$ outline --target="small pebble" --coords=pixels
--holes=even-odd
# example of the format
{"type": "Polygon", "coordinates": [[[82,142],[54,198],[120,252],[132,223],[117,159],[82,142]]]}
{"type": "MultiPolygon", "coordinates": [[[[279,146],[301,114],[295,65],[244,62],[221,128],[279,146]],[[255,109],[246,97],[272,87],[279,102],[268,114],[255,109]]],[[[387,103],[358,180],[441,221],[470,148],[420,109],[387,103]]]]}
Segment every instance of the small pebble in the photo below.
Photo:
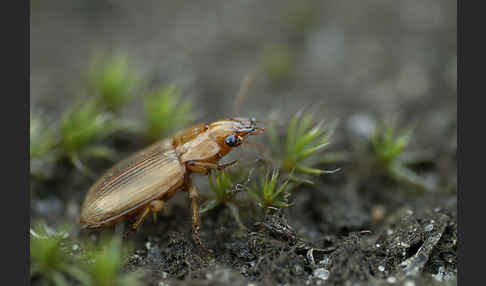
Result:
{"type": "Polygon", "coordinates": [[[389,283],[393,283],[392,284],[396,282],[397,280],[395,277],[391,276],[387,278],[387,282],[389,283]]]}
{"type": "Polygon", "coordinates": [[[385,270],[385,267],[381,265],[379,267],[378,265],[378,269],[381,273],[382,272],[385,270]]]}
{"type": "Polygon", "coordinates": [[[392,235],[393,234],[393,230],[391,229],[387,229],[386,233],[388,234],[386,235],[392,235]]]}
{"type": "Polygon", "coordinates": [[[443,266],[440,266],[438,270],[438,273],[436,274],[432,274],[432,276],[435,280],[440,282],[444,280],[444,278],[445,270],[443,266]]]}
{"type": "Polygon", "coordinates": [[[329,262],[329,257],[325,256],[327,257],[325,257],[321,260],[318,262],[321,264],[328,264],[329,262]]]}
{"type": "Polygon", "coordinates": [[[303,271],[303,269],[300,265],[296,264],[294,267],[295,274],[300,275],[303,271]]]}
{"type": "Polygon", "coordinates": [[[378,222],[382,220],[385,216],[385,208],[382,206],[376,206],[374,207],[373,207],[371,212],[372,214],[372,218],[374,222],[378,222]]]}
{"type": "Polygon", "coordinates": [[[318,269],[314,269],[313,274],[314,276],[323,280],[324,280],[328,279],[329,275],[329,271],[324,268],[316,268],[318,269]]]}
{"type": "Polygon", "coordinates": [[[399,241],[398,246],[400,246],[404,248],[409,248],[410,246],[411,245],[405,242],[400,242],[399,241]]]}
{"type": "Polygon", "coordinates": [[[348,130],[354,135],[360,137],[366,138],[370,138],[376,128],[376,124],[372,117],[370,115],[366,114],[355,114],[348,120],[347,125],[348,130]]]}
{"type": "Polygon", "coordinates": [[[434,227],[432,224],[428,224],[430,225],[425,226],[424,230],[428,232],[428,231],[432,231],[434,227]]]}
{"type": "Polygon", "coordinates": [[[377,243],[376,246],[378,248],[380,248],[381,245],[377,243]]]}
{"type": "Polygon", "coordinates": [[[407,286],[415,286],[415,282],[413,281],[408,280],[402,285],[407,286]]]}

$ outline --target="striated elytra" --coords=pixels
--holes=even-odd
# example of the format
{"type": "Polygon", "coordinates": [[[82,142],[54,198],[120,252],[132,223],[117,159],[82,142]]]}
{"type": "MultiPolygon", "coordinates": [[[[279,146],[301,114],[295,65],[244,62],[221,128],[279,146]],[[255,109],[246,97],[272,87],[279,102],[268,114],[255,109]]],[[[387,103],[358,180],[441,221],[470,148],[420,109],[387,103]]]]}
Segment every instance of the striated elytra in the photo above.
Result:
{"type": "Polygon", "coordinates": [[[196,188],[192,185],[190,176],[193,172],[206,175],[213,169],[221,170],[236,163],[236,160],[219,166],[218,161],[234,148],[241,145],[248,136],[263,133],[263,127],[256,125],[262,123],[253,119],[241,118],[230,118],[216,121],[209,124],[199,124],[185,130],[169,138],[161,140],[138,152],[109,169],[89,190],[81,209],[80,223],[83,227],[92,228],[107,226],[130,216],[139,215],[132,228],[136,229],[148,213],[160,211],[164,206],[164,202],[171,198],[177,191],[184,190],[188,192],[191,205],[193,228],[193,238],[198,245],[205,249],[198,235],[199,225],[198,194],[196,188]]]}

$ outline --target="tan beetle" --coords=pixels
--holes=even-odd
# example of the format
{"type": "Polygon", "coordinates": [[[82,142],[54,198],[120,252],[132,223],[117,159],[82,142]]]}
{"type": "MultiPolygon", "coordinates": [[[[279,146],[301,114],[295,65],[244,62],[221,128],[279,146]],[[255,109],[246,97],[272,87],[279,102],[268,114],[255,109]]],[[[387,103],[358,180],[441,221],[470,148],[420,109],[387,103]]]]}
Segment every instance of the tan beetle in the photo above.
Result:
{"type": "Polygon", "coordinates": [[[207,175],[213,169],[221,170],[236,163],[238,160],[219,165],[218,161],[236,147],[242,144],[248,135],[262,134],[264,128],[256,125],[263,123],[253,119],[241,118],[231,118],[216,121],[210,124],[200,124],[187,129],[170,138],[161,140],[138,152],[109,169],[89,190],[81,209],[80,223],[83,227],[92,228],[107,226],[132,215],[139,215],[132,228],[136,229],[150,211],[157,213],[164,207],[164,203],[180,190],[188,191],[192,211],[193,237],[195,241],[201,248],[206,249],[201,242],[198,231],[200,223],[199,219],[198,196],[196,188],[192,185],[190,176],[192,172],[207,175]]]}

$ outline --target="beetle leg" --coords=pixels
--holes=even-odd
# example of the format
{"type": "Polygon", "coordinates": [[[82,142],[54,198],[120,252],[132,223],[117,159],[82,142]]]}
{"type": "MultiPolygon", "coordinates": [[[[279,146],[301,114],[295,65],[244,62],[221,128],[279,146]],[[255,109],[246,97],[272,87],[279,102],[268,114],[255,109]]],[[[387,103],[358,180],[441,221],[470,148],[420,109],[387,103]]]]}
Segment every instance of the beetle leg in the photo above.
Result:
{"type": "Polygon", "coordinates": [[[216,169],[220,171],[239,162],[239,160],[236,160],[220,165],[213,163],[205,162],[191,161],[187,161],[188,167],[191,171],[199,173],[205,175],[209,174],[210,170],[212,169],[216,169]]]}
{"type": "Polygon", "coordinates": [[[164,201],[160,200],[155,200],[151,202],[149,206],[151,211],[152,211],[154,219],[154,221],[157,221],[157,213],[161,211],[164,207],[164,201]]]}
{"type": "Polygon", "coordinates": [[[202,242],[199,235],[200,221],[199,215],[198,198],[198,194],[196,189],[191,183],[189,179],[186,179],[186,185],[189,196],[190,202],[191,200],[191,205],[193,229],[193,238],[197,245],[201,248],[205,250],[210,253],[214,253],[213,252],[212,250],[205,247],[202,242]]]}
{"type": "Polygon", "coordinates": [[[239,160],[233,160],[235,161],[231,161],[231,162],[220,165],[217,165],[217,169],[221,171],[222,170],[239,162],[239,160]]]}
{"type": "Polygon", "coordinates": [[[150,206],[149,206],[144,209],[144,210],[138,218],[136,222],[130,227],[134,230],[141,224],[141,223],[145,217],[150,211],[150,206]]]}
{"type": "Polygon", "coordinates": [[[142,222],[143,220],[148,214],[151,210],[154,214],[154,221],[156,218],[156,213],[162,210],[164,206],[164,201],[160,200],[154,200],[149,203],[149,204],[143,211],[136,221],[131,227],[132,229],[136,229],[142,222]]]}
{"type": "Polygon", "coordinates": [[[208,175],[210,171],[211,168],[212,167],[207,164],[215,165],[217,164],[208,163],[193,161],[188,161],[187,164],[187,168],[193,172],[195,172],[204,175],[208,175]]]}

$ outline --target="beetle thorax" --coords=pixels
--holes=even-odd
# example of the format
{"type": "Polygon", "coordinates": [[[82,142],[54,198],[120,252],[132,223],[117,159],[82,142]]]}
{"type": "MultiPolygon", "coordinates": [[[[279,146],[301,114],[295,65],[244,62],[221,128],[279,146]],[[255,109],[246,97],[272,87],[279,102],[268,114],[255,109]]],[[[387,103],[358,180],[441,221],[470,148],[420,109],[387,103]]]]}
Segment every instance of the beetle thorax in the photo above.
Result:
{"type": "Polygon", "coordinates": [[[180,163],[184,163],[190,161],[200,161],[216,163],[222,157],[228,153],[230,149],[220,145],[209,129],[207,129],[183,143],[176,146],[176,152],[179,156],[180,163]]]}

